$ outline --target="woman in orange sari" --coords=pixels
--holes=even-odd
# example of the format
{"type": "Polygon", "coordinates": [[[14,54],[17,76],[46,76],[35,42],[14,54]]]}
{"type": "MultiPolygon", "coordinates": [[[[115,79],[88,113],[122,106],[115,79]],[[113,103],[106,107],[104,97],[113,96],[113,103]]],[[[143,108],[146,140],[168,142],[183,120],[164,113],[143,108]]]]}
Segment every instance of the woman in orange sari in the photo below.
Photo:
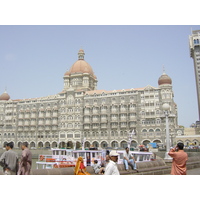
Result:
{"type": "Polygon", "coordinates": [[[89,175],[91,174],[86,171],[86,167],[84,166],[83,159],[82,157],[79,157],[76,164],[75,169],[74,171],[75,175],[89,175]]]}

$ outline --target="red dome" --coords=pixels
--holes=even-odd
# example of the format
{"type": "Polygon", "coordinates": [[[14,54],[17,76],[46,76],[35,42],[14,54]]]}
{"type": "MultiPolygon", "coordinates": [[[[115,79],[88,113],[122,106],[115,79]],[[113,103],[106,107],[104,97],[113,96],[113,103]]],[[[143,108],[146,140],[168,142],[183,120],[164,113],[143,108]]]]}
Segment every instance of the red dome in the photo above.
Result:
{"type": "Polygon", "coordinates": [[[91,66],[84,60],[79,60],[75,62],[72,66],[69,71],[64,74],[66,75],[78,73],[88,73],[94,76],[94,73],[91,66]]]}
{"type": "Polygon", "coordinates": [[[65,75],[69,75],[79,73],[87,73],[91,75],[95,78],[97,77],[95,76],[92,68],[84,59],[84,54],[85,56],[84,50],[80,49],[78,53],[78,60],[71,66],[70,70],[65,73],[65,75]]]}
{"type": "Polygon", "coordinates": [[[160,77],[158,81],[159,86],[160,85],[167,84],[172,84],[172,81],[170,77],[165,73],[163,73],[160,77]]]}
{"type": "Polygon", "coordinates": [[[6,93],[8,92],[4,92],[0,97],[0,100],[6,100],[6,101],[10,99],[10,96],[6,93]]]}

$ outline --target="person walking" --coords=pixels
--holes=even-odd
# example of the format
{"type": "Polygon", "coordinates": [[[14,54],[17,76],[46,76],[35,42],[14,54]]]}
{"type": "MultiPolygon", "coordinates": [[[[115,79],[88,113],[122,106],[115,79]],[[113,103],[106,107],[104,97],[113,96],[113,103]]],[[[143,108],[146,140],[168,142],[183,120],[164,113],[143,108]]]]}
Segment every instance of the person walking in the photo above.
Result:
{"type": "Polygon", "coordinates": [[[110,159],[105,169],[105,171],[104,175],[120,175],[117,165],[118,157],[119,155],[116,151],[112,150],[109,154],[110,159]]]}
{"type": "Polygon", "coordinates": [[[27,142],[23,142],[21,146],[22,152],[21,161],[20,159],[19,168],[18,175],[30,175],[30,172],[32,164],[32,154],[30,150],[28,148],[28,144],[27,142]]]}
{"type": "Polygon", "coordinates": [[[126,147],[125,150],[124,155],[123,162],[125,166],[125,170],[128,171],[128,166],[129,164],[132,168],[132,169],[137,171],[136,166],[135,160],[133,156],[131,155],[129,151],[129,147],[126,147]]]}
{"type": "Polygon", "coordinates": [[[184,152],[183,147],[184,149],[184,144],[182,143],[178,143],[176,147],[171,149],[168,154],[170,156],[173,158],[172,166],[171,170],[171,174],[174,175],[186,175],[187,172],[186,163],[188,159],[188,156],[186,152],[184,152]]]}
{"type": "Polygon", "coordinates": [[[7,143],[5,147],[6,149],[6,151],[1,155],[0,160],[0,164],[3,168],[3,171],[5,175],[16,175],[18,170],[18,157],[17,153],[12,150],[14,146],[13,142],[9,142],[11,143],[7,143]]]}

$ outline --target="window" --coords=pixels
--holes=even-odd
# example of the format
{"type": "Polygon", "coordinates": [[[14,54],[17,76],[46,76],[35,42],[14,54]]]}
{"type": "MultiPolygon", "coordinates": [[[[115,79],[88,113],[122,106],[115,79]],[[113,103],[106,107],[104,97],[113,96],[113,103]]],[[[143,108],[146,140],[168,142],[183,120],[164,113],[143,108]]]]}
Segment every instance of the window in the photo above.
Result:
{"type": "Polygon", "coordinates": [[[161,123],[161,120],[160,119],[156,119],[156,123],[159,124],[161,123]]]}
{"type": "Polygon", "coordinates": [[[67,134],[67,138],[73,138],[73,134],[67,134]]]}

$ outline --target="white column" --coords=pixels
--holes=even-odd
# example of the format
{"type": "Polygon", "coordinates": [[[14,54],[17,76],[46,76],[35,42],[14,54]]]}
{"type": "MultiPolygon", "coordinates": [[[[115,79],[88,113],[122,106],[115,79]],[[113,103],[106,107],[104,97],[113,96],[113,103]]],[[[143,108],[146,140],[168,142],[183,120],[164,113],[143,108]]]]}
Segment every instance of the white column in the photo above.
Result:
{"type": "Polygon", "coordinates": [[[169,104],[165,103],[163,105],[164,112],[166,119],[166,149],[165,158],[163,159],[168,160],[172,160],[172,159],[168,154],[168,153],[170,149],[170,145],[169,130],[169,124],[168,119],[170,107],[169,104]]]}

